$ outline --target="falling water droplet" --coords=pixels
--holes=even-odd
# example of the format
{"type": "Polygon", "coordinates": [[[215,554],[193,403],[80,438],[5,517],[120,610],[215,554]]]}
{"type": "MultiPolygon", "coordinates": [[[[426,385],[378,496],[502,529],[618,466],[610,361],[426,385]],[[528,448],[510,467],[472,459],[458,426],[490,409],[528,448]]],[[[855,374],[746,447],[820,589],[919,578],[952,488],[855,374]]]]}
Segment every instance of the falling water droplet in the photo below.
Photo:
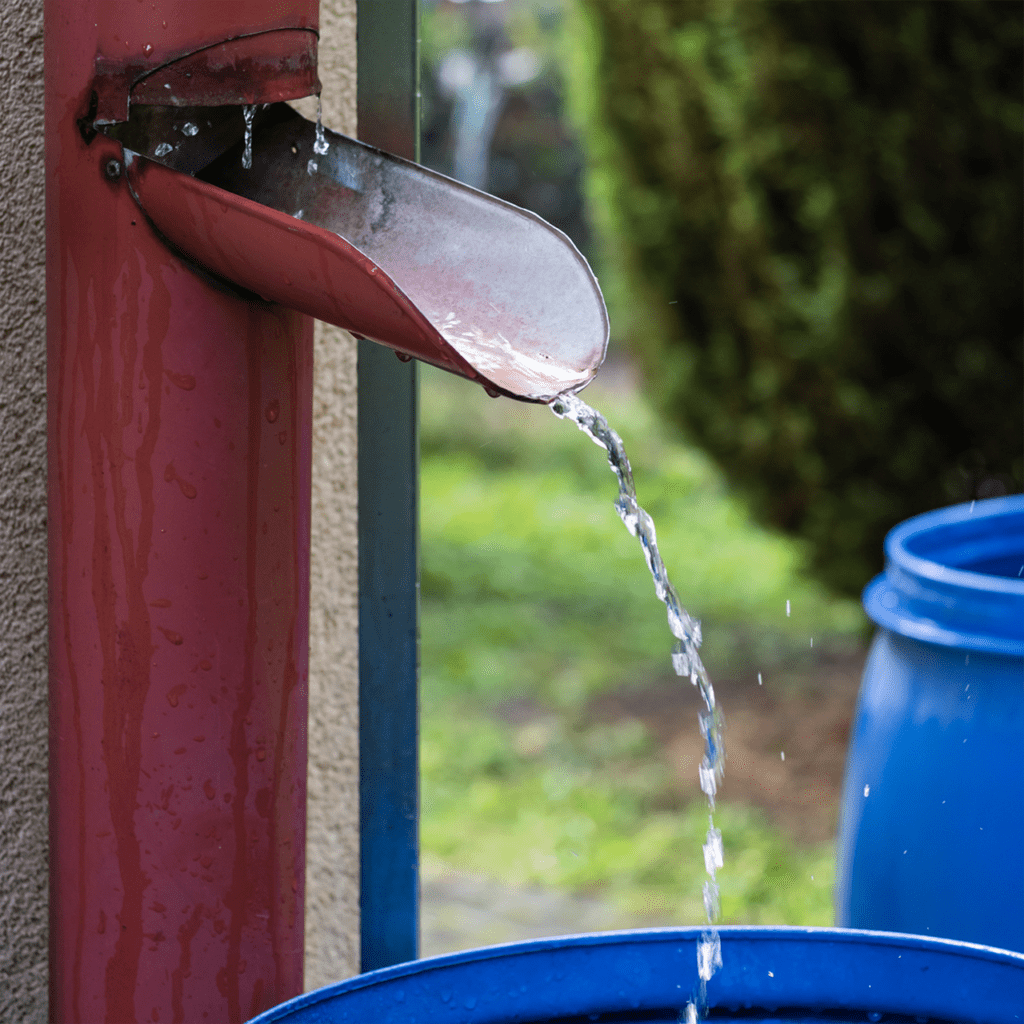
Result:
{"type": "Polygon", "coordinates": [[[721,830],[715,828],[709,816],[709,826],[703,850],[706,871],[713,881],[718,869],[722,869],[724,862],[724,853],[721,830]]]}
{"type": "Polygon", "coordinates": [[[791,604],[788,598],[786,601],[786,616],[790,618],[791,612],[791,604]]]}
{"type": "Polygon", "coordinates": [[[759,672],[757,675],[759,685],[763,685],[762,673],[759,672]]]}
{"type": "MultiPolygon", "coordinates": [[[[307,174],[311,176],[318,170],[318,162],[310,157],[307,163],[307,174]]],[[[295,216],[299,219],[301,219],[301,212],[295,216]]]]}
{"type": "Polygon", "coordinates": [[[702,982],[706,984],[714,974],[716,969],[722,967],[721,942],[718,930],[703,932],[698,944],[698,974],[702,982]]]}
{"type": "Polygon", "coordinates": [[[865,784],[863,791],[863,795],[866,799],[869,795],[870,791],[870,785],[865,784]]]}
{"type": "Polygon", "coordinates": [[[256,108],[256,104],[243,106],[243,116],[245,124],[244,143],[244,147],[242,159],[242,165],[244,169],[251,169],[252,165],[252,141],[253,121],[256,108]]]}
{"type": "Polygon", "coordinates": [[[318,94],[317,103],[318,103],[317,112],[317,117],[315,135],[315,139],[313,147],[314,151],[318,156],[322,156],[326,155],[329,149],[329,144],[326,139],[322,122],[322,103],[321,98],[318,94]]]}

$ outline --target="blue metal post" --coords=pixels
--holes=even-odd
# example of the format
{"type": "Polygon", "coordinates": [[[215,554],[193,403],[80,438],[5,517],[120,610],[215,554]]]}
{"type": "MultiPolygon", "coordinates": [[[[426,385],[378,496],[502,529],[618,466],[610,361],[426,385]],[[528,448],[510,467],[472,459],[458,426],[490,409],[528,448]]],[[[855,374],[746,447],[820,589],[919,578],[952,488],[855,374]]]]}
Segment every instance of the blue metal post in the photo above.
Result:
{"type": "MultiPolygon", "coordinates": [[[[360,340],[358,354],[360,835],[361,905],[361,967],[364,972],[418,957],[418,472],[418,381],[415,362],[400,363],[390,349],[360,340]]],[[[418,153],[418,0],[357,0],[358,130],[361,140],[415,160],[418,153]]]]}

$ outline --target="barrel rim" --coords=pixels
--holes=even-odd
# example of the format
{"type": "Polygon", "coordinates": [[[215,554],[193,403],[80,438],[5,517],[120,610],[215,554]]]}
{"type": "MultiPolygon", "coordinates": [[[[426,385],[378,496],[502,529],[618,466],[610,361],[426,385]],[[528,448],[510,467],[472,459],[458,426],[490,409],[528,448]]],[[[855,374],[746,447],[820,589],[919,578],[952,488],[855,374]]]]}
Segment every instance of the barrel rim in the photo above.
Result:
{"type": "Polygon", "coordinates": [[[1014,539],[1024,536],[1024,495],[1013,495],[942,508],[908,519],[891,530],[885,540],[886,567],[863,591],[863,605],[869,617],[881,627],[912,639],[958,649],[999,655],[1024,656],[1024,580],[984,573],[945,564],[938,558],[916,554],[911,548],[913,541],[935,531],[953,529],[948,541],[957,540],[956,526],[963,527],[962,541],[979,534],[989,522],[995,530],[1002,519],[1002,529],[994,534],[997,545],[1000,536],[1006,535],[1006,554],[1017,549],[1014,539]],[[1020,520],[1019,530],[1007,529],[1006,520],[1020,520]]]}
{"type": "MultiPolygon", "coordinates": [[[[359,1012],[376,1011],[375,1019],[441,1021],[508,1021],[570,1016],[571,1000],[590,1000],[592,1010],[606,1000],[623,1009],[644,1010],[686,1005],[696,973],[695,945],[706,933],[706,928],[691,927],[593,933],[537,939],[458,952],[375,970],[303,995],[263,1014],[250,1024],[292,1020],[360,1020],[359,1012]],[[463,1005],[464,995],[475,997],[463,1005]]],[[[943,938],[854,929],[787,926],[724,926],[719,929],[726,966],[708,982],[708,1005],[725,1008],[748,1007],[862,1011],[876,1007],[892,1013],[929,1013],[952,1009],[958,1020],[1009,1022],[1010,992],[1024,976],[1024,953],[943,938]],[[927,984],[921,984],[921,971],[927,972],[927,984]]]]}

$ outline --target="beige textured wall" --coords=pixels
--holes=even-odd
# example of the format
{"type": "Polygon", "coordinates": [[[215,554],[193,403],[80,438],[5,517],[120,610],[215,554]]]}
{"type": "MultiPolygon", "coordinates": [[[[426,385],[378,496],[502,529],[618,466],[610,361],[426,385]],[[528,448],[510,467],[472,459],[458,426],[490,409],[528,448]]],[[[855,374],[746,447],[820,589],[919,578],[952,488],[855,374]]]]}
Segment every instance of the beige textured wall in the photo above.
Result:
{"type": "MultiPolygon", "coordinates": [[[[318,322],[315,343],[309,748],[305,988],[315,988],[359,972],[358,661],[357,479],[356,474],[356,344],[349,334],[318,322]]],[[[327,127],[354,136],[356,132],[356,67],[355,0],[321,0],[320,18],[319,73],[323,88],[323,121],[327,127]]],[[[308,116],[315,117],[315,100],[296,105],[308,116]]]]}
{"type": "Polygon", "coordinates": [[[45,351],[43,115],[43,45],[42,0],[4,0],[0,7],[0,1021],[43,1022],[47,1017],[47,704],[45,351]]]}

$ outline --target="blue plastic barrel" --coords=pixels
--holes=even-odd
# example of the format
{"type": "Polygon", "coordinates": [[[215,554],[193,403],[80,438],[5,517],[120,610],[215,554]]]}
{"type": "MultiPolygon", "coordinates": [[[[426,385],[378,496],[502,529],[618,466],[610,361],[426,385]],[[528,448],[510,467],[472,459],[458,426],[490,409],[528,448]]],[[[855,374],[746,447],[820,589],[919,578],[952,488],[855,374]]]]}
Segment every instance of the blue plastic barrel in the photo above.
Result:
{"type": "Polygon", "coordinates": [[[954,938],[1024,951],[1024,495],[949,507],[913,518],[892,530],[885,542],[886,568],[864,591],[864,608],[879,627],[865,669],[850,746],[841,809],[835,920],[839,925],[954,938]]]}
{"type": "MultiPolygon", "coordinates": [[[[260,1015],[251,1024],[293,1024],[504,1024],[508,1022],[677,1022],[697,987],[696,952],[699,929],[669,929],[563,937],[468,951],[377,970],[301,996],[260,1015]]],[[[708,984],[707,996],[713,1020],[812,1022],[848,1024],[883,1020],[1002,1024],[1024,1021],[1024,955],[946,940],[832,929],[726,927],[721,930],[723,966],[708,984]]]]}

